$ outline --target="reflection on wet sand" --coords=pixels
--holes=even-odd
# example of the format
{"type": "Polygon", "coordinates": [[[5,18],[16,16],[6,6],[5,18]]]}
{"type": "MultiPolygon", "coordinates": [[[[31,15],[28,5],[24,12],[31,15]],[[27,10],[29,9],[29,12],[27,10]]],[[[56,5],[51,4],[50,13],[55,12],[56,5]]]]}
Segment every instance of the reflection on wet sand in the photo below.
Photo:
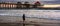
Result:
{"type": "MultiPolygon", "coordinates": [[[[25,26],[60,26],[59,23],[60,25],[60,21],[56,20],[43,19],[42,17],[42,19],[38,18],[31,18],[27,17],[29,18],[26,17],[25,23],[24,21],[25,26]]],[[[23,26],[23,22],[22,17],[14,16],[0,16],[0,26],[23,26]]]]}

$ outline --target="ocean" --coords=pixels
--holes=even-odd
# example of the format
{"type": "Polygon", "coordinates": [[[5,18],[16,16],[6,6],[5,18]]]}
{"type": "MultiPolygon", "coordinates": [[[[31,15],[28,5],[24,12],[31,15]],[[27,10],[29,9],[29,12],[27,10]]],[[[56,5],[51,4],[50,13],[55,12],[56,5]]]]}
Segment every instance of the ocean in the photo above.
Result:
{"type": "Polygon", "coordinates": [[[60,10],[37,10],[32,9],[28,10],[0,10],[0,16],[22,16],[24,13],[26,17],[32,17],[43,18],[51,18],[56,19],[60,19],[60,10]]]}

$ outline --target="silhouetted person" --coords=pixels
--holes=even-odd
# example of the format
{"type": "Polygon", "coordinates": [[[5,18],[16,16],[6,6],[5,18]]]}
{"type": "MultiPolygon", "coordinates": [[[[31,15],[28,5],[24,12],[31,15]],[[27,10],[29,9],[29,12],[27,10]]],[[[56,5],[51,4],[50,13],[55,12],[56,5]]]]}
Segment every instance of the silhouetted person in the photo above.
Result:
{"type": "Polygon", "coordinates": [[[25,14],[23,14],[23,21],[25,21],[25,14]]]}
{"type": "Polygon", "coordinates": [[[22,18],[23,16],[23,26],[25,26],[25,22],[24,24],[25,20],[25,14],[23,14],[22,18]]]}

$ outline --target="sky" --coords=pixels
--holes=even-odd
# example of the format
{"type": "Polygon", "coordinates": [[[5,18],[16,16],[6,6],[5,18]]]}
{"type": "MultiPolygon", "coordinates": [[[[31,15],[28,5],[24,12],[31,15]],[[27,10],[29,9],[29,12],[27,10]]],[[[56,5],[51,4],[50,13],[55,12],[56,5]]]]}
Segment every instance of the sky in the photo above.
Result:
{"type": "Polygon", "coordinates": [[[60,0],[0,0],[0,3],[2,1],[6,1],[4,2],[9,1],[15,1],[13,2],[20,1],[29,1],[31,3],[37,1],[39,1],[44,4],[60,4],[60,0]]]}

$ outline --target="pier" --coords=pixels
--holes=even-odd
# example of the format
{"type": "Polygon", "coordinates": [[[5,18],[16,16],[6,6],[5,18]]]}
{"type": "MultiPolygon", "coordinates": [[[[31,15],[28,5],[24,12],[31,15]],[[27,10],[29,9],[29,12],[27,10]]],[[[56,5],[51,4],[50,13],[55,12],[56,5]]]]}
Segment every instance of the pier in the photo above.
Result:
{"type": "Polygon", "coordinates": [[[39,8],[37,7],[42,5],[38,2],[37,2],[34,4],[29,4],[29,2],[24,2],[24,4],[21,3],[23,2],[19,2],[15,3],[0,3],[0,8],[39,8]]]}

